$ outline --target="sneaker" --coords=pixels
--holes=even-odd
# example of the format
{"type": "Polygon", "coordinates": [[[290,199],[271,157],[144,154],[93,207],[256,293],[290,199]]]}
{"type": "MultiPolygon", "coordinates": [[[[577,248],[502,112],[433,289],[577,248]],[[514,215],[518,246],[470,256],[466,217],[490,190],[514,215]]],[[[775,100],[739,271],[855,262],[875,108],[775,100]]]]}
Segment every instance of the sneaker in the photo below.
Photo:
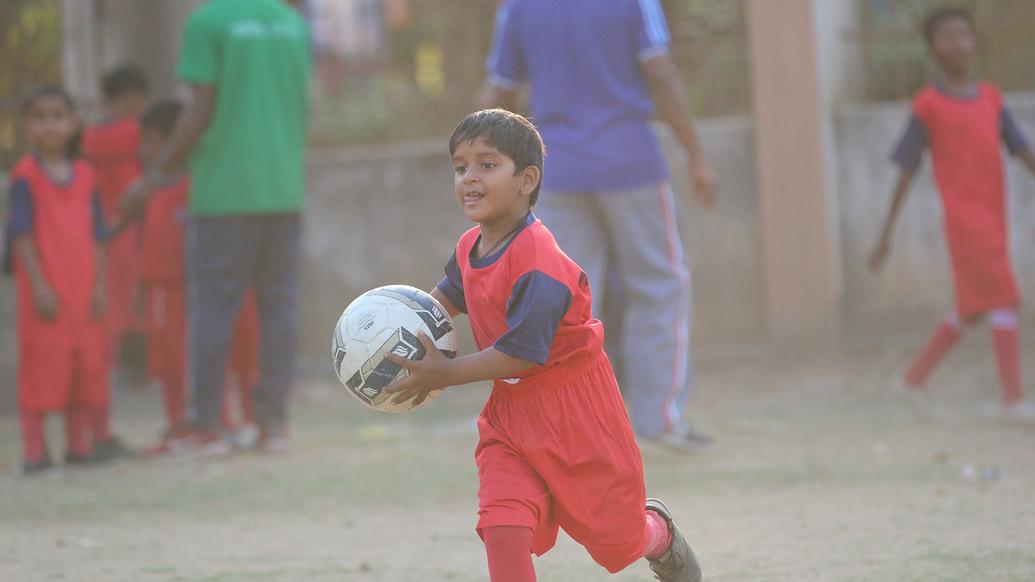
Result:
{"type": "Polygon", "coordinates": [[[98,463],[100,460],[95,452],[89,453],[75,453],[70,451],[65,453],[64,460],[64,464],[67,466],[75,466],[82,467],[98,463]]]}
{"type": "Polygon", "coordinates": [[[714,444],[714,438],[695,429],[691,425],[687,425],[678,430],[664,433],[656,437],[639,437],[640,443],[652,447],[657,447],[677,452],[688,453],[706,450],[714,444]]]}
{"type": "Polygon", "coordinates": [[[132,452],[118,437],[114,436],[104,442],[94,442],[94,456],[98,462],[105,462],[119,458],[131,456],[132,452]]]}
{"type": "Polygon", "coordinates": [[[218,431],[196,430],[189,431],[182,435],[170,438],[164,442],[166,452],[171,455],[199,457],[200,458],[228,456],[232,451],[232,447],[222,436],[218,431]]]}
{"type": "Polygon", "coordinates": [[[288,451],[288,442],[286,428],[283,423],[273,423],[275,424],[264,425],[260,427],[260,433],[255,448],[261,452],[270,453],[282,453],[288,451]]]}
{"type": "Polygon", "coordinates": [[[33,460],[24,460],[22,464],[22,471],[24,475],[31,475],[40,473],[52,468],[53,464],[49,455],[45,455],[39,459],[33,460]]]}
{"type": "Polygon", "coordinates": [[[1007,420],[1028,424],[1035,424],[1035,400],[1025,397],[1005,407],[1004,414],[1007,420]]]}
{"type": "Polygon", "coordinates": [[[663,582],[700,582],[702,578],[701,568],[697,557],[674,521],[668,508],[659,499],[649,498],[646,502],[647,510],[654,511],[664,519],[668,527],[671,539],[668,548],[659,556],[652,558],[647,558],[651,569],[657,579],[663,582]]]}

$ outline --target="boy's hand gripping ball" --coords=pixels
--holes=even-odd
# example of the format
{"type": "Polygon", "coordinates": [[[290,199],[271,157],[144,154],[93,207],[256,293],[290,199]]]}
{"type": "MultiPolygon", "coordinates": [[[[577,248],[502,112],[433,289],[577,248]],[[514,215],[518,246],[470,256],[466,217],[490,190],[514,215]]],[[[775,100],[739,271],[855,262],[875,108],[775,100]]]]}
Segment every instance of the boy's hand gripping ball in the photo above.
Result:
{"type": "Polygon", "coordinates": [[[336,324],[332,338],[331,355],[335,373],[351,395],[369,407],[383,412],[398,413],[406,412],[425,405],[437,396],[438,391],[433,392],[419,405],[415,406],[412,400],[399,404],[392,404],[391,399],[394,395],[382,390],[396,379],[405,378],[409,372],[383,357],[386,351],[410,360],[421,360],[426,352],[417,335],[422,330],[447,357],[455,357],[458,349],[458,339],[450,317],[444,308],[430,295],[421,290],[406,285],[394,285],[376,288],[356,298],[344,311],[336,324]]]}

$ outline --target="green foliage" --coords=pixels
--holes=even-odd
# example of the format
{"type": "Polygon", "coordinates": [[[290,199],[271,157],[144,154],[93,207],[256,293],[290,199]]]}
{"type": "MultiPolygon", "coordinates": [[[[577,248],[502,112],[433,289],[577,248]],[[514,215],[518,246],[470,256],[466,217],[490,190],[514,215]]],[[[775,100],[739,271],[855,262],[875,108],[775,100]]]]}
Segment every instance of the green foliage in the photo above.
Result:
{"type": "Polygon", "coordinates": [[[17,129],[17,111],[19,97],[25,89],[36,84],[61,81],[61,25],[59,0],[4,0],[4,6],[0,13],[0,54],[4,55],[3,64],[0,68],[0,168],[7,168],[13,161],[21,148],[17,129]]]}
{"type": "Polygon", "coordinates": [[[1030,89],[1035,68],[1035,51],[1030,50],[1030,32],[1035,26],[1035,15],[1030,0],[957,0],[953,2],[942,0],[860,0],[863,57],[865,64],[866,97],[870,100],[905,99],[938,74],[928,56],[926,41],[921,30],[925,18],[933,9],[950,4],[970,9],[975,18],[978,40],[976,71],[979,77],[991,80],[1006,90],[1030,89]]]}

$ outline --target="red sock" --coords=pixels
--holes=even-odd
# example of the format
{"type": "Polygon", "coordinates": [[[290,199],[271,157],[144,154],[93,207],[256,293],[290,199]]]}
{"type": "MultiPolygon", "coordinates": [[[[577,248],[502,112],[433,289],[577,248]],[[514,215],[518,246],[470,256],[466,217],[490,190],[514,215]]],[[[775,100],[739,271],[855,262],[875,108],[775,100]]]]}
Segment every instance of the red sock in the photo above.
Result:
{"type": "Polygon", "coordinates": [[[645,530],[645,541],[643,553],[644,557],[651,558],[659,556],[667,550],[671,542],[671,535],[666,522],[659,514],[651,510],[646,510],[645,530]]]}
{"type": "Polygon", "coordinates": [[[531,528],[518,526],[497,526],[485,528],[481,532],[487,555],[489,572],[491,582],[536,582],[536,576],[531,557],[530,549],[532,534],[531,528]]]}
{"type": "Polygon", "coordinates": [[[243,383],[239,387],[239,396],[242,418],[246,423],[255,424],[255,416],[253,394],[254,387],[243,383]]]}
{"type": "Polygon", "coordinates": [[[89,438],[89,431],[90,425],[96,422],[97,410],[80,405],[70,405],[65,412],[65,426],[67,446],[67,452],[78,455],[87,455],[91,453],[92,449],[89,438]]]}
{"type": "Polygon", "coordinates": [[[185,424],[186,418],[186,399],[184,382],[182,378],[168,378],[162,384],[162,394],[168,427],[172,430],[185,424]]]}
{"type": "Polygon", "coordinates": [[[992,331],[993,343],[1003,390],[1003,401],[1008,406],[1020,400],[1023,396],[1020,378],[1018,346],[1018,331],[1015,325],[998,328],[997,323],[993,318],[992,325],[992,331]]]}
{"type": "Polygon", "coordinates": [[[110,402],[94,407],[90,416],[90,423],[93,436],[94,442],[107,442],[113,439],[110,428],[110,419],[111,413],[110,402]]]}
{"type": "Polygon", "coordinates": [[[45,414],[41,412],[21,410],[20,417],[23,439],[23,457],[25,461],[30,462],[38,461],[44,458],[47,454],[46,449],[44,429],[45,425],[45,414]]]}
{"type": "Polygon", "coordinates": [[[961,336],[958,319],[950,315],[936,330],[920,353],[914,360],[905,374],[905,382],[912,388],[923,388],[926,384],[932,370],[959,340],[961,336]]]}

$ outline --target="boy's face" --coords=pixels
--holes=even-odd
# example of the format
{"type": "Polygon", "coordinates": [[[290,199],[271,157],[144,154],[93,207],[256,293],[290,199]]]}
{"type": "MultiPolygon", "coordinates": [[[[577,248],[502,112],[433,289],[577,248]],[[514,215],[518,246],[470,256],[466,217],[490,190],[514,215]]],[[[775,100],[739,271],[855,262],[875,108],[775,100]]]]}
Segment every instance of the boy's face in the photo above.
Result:
{"type": "Polygon", "coordinates": [[[975,50],[975,35],[971,25],[965,18],[957,17],[951,17],[942,21],[934,28],[929,45],[932,54],[945,69],[962,70],[966,68],[975,50]]]}
{"type": "Polygon", "coordinates": [[[116,98],[108,100],[106,104],[108,114],[118,118],[130,117],[137,118],[143,113],[149,102],[149,98],[146,93],[138,92],[128,92],[116,98]]]}
{"type": "Polygon", "coordinates": [[[25,120],[27,137],[34,148],[45,154],[58,155],[63,153],[77,128],[77,119],[73,112],[65,101],[59,97],[53,96],[45,96],[37,99],[27,111],[25,120]]]}
{"type": "Polygon", "coordinates": [[[467,218],[484,226],[498,226],[511,225],[526,214],[529,208],[529,197],[538,184],[540,176],[538,168],[532,166],[517,173],[515,162],[495,148],[490,146],[481,137],[457,145],[453,158],[454,174],[454,186],[457,199],[467,218]]]}
{"type": "Polygon", "coordinates": [[[145,165],[149,165],[155,161],[165,142],[165,137],[159,130],[152,128],[146,128],[142,127],[140,133],[140,140],[138,148],[138,154],[141,160],[145,165]]]}

